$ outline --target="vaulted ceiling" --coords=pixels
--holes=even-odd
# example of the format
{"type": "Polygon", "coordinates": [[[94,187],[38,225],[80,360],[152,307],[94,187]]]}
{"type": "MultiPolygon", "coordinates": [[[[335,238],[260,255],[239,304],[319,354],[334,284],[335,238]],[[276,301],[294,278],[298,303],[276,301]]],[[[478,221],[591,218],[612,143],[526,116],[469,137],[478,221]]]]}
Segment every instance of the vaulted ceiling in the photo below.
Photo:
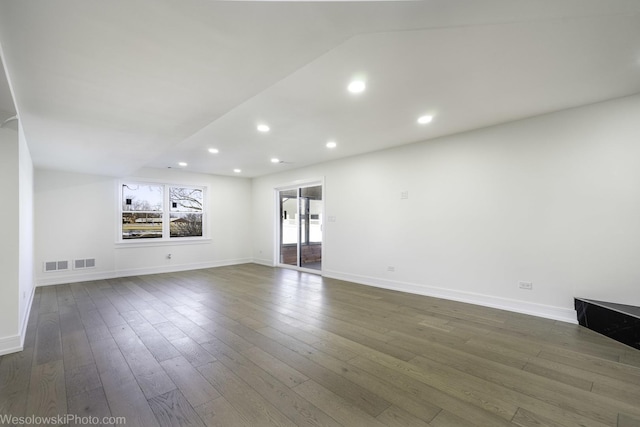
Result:
{"type": "MultiPolygon", "coordinates": [[[[445,0],[402,2],[257,2],[196,0],[0,0],[0,44],[15,103],[36,167],[119,176],[130,175],[141,167],[180,168],[196,172],[253,177],[324,161],[448,135],[640,92],[640,2],[633,0],[445,0]],[[356,77],[366,83],[366,90],[358,94],[347,92],[347,85],[356,77]],[[420,125],[415,120],[421,115],[433,115],[431,123],[420,125]],[[268,124],[270,132],[258,132],[257,124],[268,124]],[[337,142],[334,149],[326,148],[327,141],[337,142]]],[[[9,91],[0,88],[0,111],[11,106],[9,91]]]]}

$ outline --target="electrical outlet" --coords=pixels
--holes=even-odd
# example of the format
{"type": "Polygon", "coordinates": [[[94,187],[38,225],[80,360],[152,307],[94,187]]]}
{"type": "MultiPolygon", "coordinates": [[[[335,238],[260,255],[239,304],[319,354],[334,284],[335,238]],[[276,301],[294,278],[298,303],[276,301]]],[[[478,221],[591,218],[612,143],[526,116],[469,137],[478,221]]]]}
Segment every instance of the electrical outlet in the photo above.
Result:
{"type": "Polygon", "coordinates": [[[520,281],[519,280],[518,285],[520,289],[528,290],[532,290],[533,284],[532,282],[520,281]]]}
{"type": "Polygon", "coordinates": [[[172,254],[167,254],[167,257],[166,258],[170,260],[171,258],[172,260],[172,254]]]}
{"type": "Polygon", "coordinates": [[[393,266],[388,266],[387,270],[390,272],[395,272],[395,267],[393,266]]]}
{"type": "Polygon", "coordinates": [[[409,197],[409,192],[407,191],[402,191],[400,197],[402,199],[408,199],[409,197]]]}

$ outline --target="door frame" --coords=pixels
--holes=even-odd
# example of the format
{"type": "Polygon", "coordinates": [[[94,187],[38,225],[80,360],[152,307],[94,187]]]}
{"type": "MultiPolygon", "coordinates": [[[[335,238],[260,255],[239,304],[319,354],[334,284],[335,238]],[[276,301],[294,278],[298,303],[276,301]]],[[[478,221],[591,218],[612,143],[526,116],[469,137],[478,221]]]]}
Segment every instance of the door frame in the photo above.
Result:
{"type": "Polygon", "coordinates": [[[274,211],[275,215],[274,240],[274,257],[273,262],[276,267],[285,268],[309,273],[318,275],[322,275],[324,268],[325,244],[324,221],[325,213],[325,200],[326,198],[324,177],[319,178],[298,180],[283,184],[274,187],[274,211]],[[298,240],[297,251],[297,265],[286,264],[280,263],[281,236],[282,234],[282,220],[280,210],[280,191],[283,191],[313,186],[322,186],[322,198],[321,202],[322,208],[322,223],[321,230],[322,234],[321,257],[321,269],[319,270],[302,267],[299,266],[300,262],[300,243],[298,240]]]}

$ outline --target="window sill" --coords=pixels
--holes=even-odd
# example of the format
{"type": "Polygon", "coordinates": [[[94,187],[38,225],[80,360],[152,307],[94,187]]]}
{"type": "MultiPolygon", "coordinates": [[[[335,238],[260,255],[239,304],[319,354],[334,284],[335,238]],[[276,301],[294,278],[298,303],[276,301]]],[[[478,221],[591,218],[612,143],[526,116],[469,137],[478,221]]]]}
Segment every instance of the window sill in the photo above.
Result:
{"type": "Polygon", "coordinates": [[[213,240],[209,238],[179,238],[174,240],[158,240],[142,242],[138,240],[126,241],[119,241],[115,243],[116,249],[154,247],[172,246],[187,245],[210,244],[213,240]]]}

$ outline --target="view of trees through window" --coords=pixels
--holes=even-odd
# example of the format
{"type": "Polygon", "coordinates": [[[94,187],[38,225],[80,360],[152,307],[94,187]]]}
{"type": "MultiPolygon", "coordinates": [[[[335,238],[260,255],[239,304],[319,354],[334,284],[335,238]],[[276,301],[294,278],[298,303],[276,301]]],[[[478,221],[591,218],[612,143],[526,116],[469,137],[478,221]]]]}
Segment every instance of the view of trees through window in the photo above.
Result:
{"type": "Polygon", "coordinates": [[[203,193],[202,189],[177,187],[169,187],[169,194],[171,215],[170,226],[170,237],[187,237],[202,236],[202,219],[203,193]]]}
{"type": "Polygon", "coordinates": [[[158,184],[148,184],[128,183],[122,185],[121,199],[122,205],[122,240],[164,238],[164,233],[168,231],[170,238],[189,237],[203,237],[203,188],[182,187],[158,184]]]}

